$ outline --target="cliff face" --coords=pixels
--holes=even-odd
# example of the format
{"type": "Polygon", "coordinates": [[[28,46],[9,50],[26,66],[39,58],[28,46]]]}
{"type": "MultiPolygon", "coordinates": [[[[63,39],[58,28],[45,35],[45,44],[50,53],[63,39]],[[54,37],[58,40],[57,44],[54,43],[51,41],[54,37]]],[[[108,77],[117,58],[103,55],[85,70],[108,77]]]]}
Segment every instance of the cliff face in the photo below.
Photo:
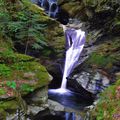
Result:
{"type": "Polygon", "coordinates": [[[84,22],[88,22],[91,26],[91,28],[96,29],[104,28],[105,32],[118,33],[119,33],[119,21],[120,17],[119,19],[120,14],[119,9],[119,1],[113,0],[100,0],[102,1],[94,0],[87,0],[81,1],[83,0],[66,1],[59,0],[59,4],[62,8],[68,12],[70,16],[75,18],[79,19],[84,22]]]}

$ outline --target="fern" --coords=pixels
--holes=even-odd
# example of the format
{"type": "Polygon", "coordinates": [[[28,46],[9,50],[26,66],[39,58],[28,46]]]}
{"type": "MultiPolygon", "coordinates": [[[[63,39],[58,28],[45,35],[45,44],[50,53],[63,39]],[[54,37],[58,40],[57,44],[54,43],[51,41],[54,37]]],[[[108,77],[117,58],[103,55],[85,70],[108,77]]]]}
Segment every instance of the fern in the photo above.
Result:
{"type": "MultiPolygon", "coordinates": [[[[39,14],[33,14],[31,11],[24,7],[21,11],[13,12],[12,9],[15,7],[13,6],[7,6],[12,8],[11,9],[10,11],[9,9],[2,11],[0,11],[0,31],[6,35],[4,36],[7,36],[11,38],[15,43],[24,44],[25,46],[26,42],[30,44],[28,46],[34,49],[43,49],[48,44],[45,41],[43,30],[46,28],[46,24],[40,23],[40,18],[39,14]],[[11,10],[14,14],[12,16],[11,12],[11,10]]],[[[4,6],[3,9],[5,6],[4,2],[3,1],[0,5],[4,6]]]]}

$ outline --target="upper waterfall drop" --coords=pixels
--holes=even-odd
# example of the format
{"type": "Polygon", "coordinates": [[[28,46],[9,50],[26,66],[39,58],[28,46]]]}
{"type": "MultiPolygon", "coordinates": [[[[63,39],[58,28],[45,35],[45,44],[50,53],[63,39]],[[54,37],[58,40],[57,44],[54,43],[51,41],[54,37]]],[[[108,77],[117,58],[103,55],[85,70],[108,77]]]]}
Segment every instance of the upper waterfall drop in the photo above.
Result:
{"type": "Polygon", "coordinates": [[[79,58],[84,46],[85,42],[85,32],[80,29],[76,30],[72,28],[66,29],[64,26],[63,29],[65,31],[66,43],[67,47],[66,56],[65,62],[64,69],[63,77],[61,87],[62,89],[66,89],[67,79],[66,79],[78,64],[78,62],[79,58]]]}
{"type": "Polygon", "coordinates": [[[44,8],[47,14],[51,17],[56,18],[58,11],[58,9],[57,0],[39,0],[39,5],[43,8],[44,8]]]}

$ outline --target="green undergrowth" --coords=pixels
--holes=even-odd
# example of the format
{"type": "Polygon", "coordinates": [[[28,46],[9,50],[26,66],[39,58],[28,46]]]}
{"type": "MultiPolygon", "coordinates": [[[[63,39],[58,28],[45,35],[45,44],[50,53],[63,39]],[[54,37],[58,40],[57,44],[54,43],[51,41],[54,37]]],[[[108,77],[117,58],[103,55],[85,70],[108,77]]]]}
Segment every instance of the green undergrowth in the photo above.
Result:
{"type": "Polygon", "coordinates": [[[45,43],[45,36],[44,31],[47,27],[49,24],[53,23],[53,20],[48,17],[41,8],[36,5],[32,4],[30,0],[23,0],[21,1],[17,0],[14,2],[5,0],[0,0],[1,4],[0,5],[1,9],[0,14],[0,30],[4,36],[9,38],[13,40],[11,41],[14,41],[14,44],[19,44],[26,47],[26,51],[23,52],[27,52],[27,47],[28,45],[29,49],[36,50],[41,50],[48,46],[47,43],[46,41],[45,43]]]}
{"type": "Polygon", "coordinates": [[[115,120],[119,118],[117,117],[120,113],[120,98],[117,98],[117,96],[116,91],[119,86],[120,88],[120,79],[113,85],[112,85],[106,89],[103,93],[101,93],[99,102],[98,103],[94,110],[92,112],[92,116],[91,120],[93,120],[93,118],[96,118],[96,120],[115,120]]]}

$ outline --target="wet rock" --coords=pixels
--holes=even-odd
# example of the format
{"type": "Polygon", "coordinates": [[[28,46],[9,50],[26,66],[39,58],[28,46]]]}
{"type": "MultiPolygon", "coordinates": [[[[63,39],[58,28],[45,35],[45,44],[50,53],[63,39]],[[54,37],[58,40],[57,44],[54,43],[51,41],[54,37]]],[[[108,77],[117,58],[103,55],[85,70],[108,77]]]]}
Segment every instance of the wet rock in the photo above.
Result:
{"type": "Polygon", "coordinates": [[[59,63],[55,62],[57,63],[52,64],[47,67],[48,72],[53,76],[53,80],[50,82],[49,87],[49,88],[53,89],[52,88],[56,89],[54,88],[59,88],[61,84],[62,76],[63,72],[62,74],[63,68],[62,70],[62,65],[61,64],[63,63],[59,63]]]}
{"type": "Polygon", "coordinates": [[[42,86],[42,87],[37,89],[31,93],[26,96],[25,98],[26,102],[30,105],[31,104],[37,104],[35,105],[40,104],[38,105],[42,104],[46,104],[47,103],[48,95],[48,87],[46,86],[42,86]]]}
{"type": "MultiPolygon", "coordinates": [[[[109,85],[110,81],[107,76],[103,75],[98,72],[94,72],[90,71],[88,72],[81,72],[73,75],[70,79],[68,77],[68,88],[74,89],[76,91],[80,93],[81,93],[81,90],[84,91],[87,90],[88,91],[93,94],[96,94],[102,91],[109,85]],[[86,90],[83,90],[81,89],[85,89],[86,90]]],[[[83,95],[84,95],[84,93],[83,91],[83,95]]]]}
{"type": "Polygon", "coordinates": [[[45,110],[48,106],[49,105],[43,106],[38,106],[32,105],[28,105],[28,114],[30,114],[31,115],[32,113],[32,116],[36,115],[41,111],[45,110]]]}
{"type": "Polygon", "coordinates": [[[65,107],[59,103],[51,100],[48,100],[48,104],[50,109],[54,111],[65,111],[65,107]]]}

